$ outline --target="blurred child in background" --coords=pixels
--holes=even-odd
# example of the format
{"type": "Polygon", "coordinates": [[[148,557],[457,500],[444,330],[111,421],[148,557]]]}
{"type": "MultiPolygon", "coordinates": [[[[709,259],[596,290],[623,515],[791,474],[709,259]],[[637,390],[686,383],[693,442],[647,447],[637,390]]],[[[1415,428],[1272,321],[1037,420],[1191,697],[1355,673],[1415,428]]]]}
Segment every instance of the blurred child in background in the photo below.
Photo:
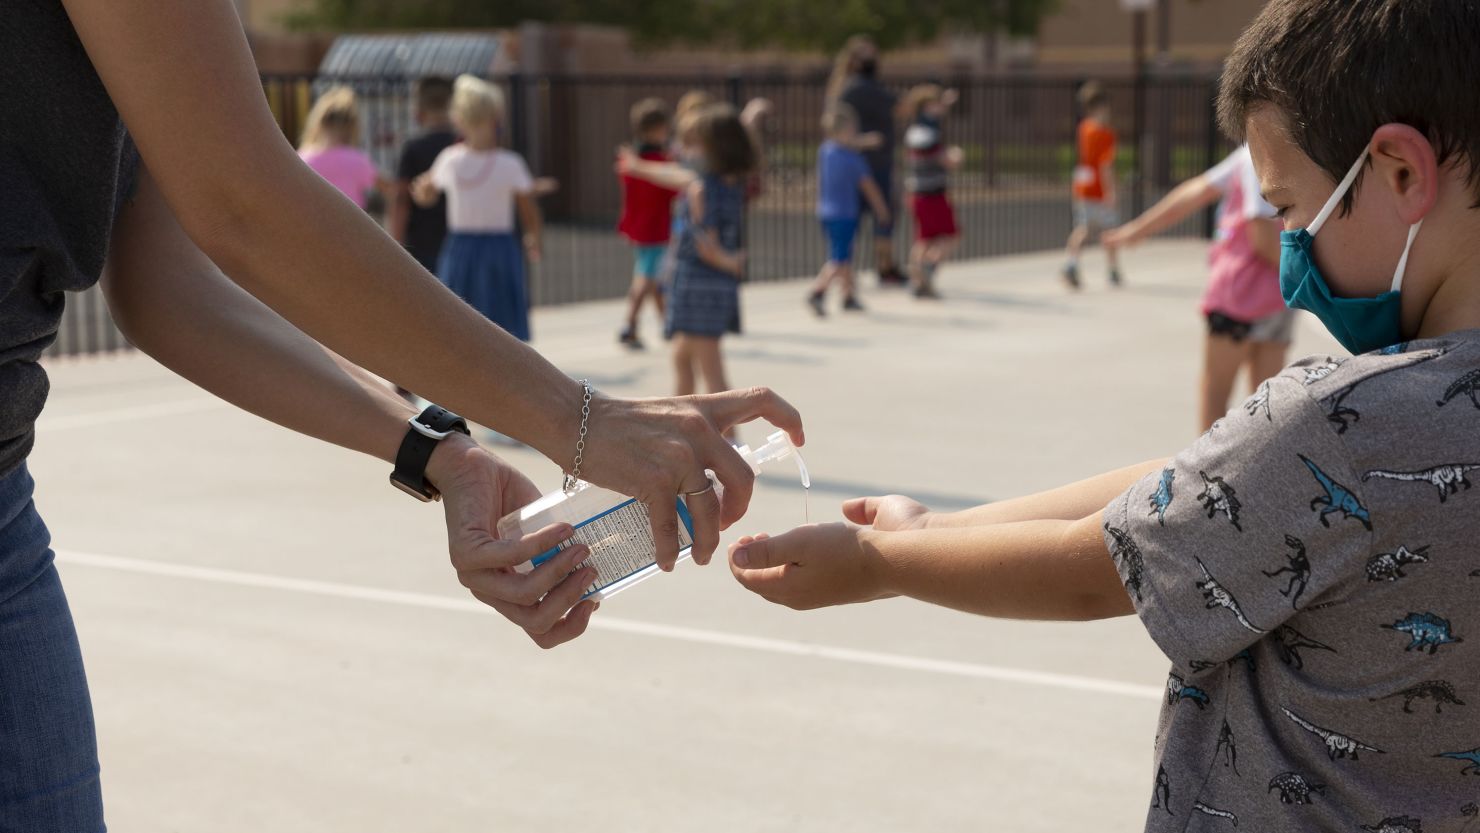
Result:
{"type": "Polygon", "coordinates": [[[866,200],[879,224],[888,226],[892,221],[884,194],[873,178],[870,167],[864,157],[854,146],[858,134],[857,117],[848,105],[836,102],[823,114],[822,125],[826,138],[818,151],[818,199],[817,212],[828,247],[828,256],[807,298],[807,303],[818,317],[825,317],[825,293],[835,282],[842,286],[844,311],[861,311],[865,309],[857,299],[852,262],[853,243],[858,230],[861,204],[866,200]]]}
{"type": "Polygon", "coordinates": [[[1280,228],[1275,209],[1260,196],[1260,187],[1247,146],[1242,146],[1212,169],[1179,185],[1156,205],[1123,226],[1106,231],[1101,240],[1108,250],[1134,245],[1173,226],[1218,200],[1217,232],[1209,253],[1210,278],[1200,306],[1208,325],[1200,390],[1199,426],[1204,432],[1225,412],[1240,367],[1247,367],[1250,391],[1283,369],[1292,335],[1295,312],[1287,307],[1281,294],[1279,274],[1280,228]]]}
{"type": "Polygon", "coordinates": [[[677,394],[686,395],[696,393],[696,370],[710,392],[728,389],[719,340],[725,333],[740,333],[739,282],[744,270],[745,254],[741,248],[741,231],[747,178],[756,166],[755,148],[735,109],[727,105],[712,105],[701,110],[686,127],[699,154],[703,173],[686,188],[667,310],[666,331],[672,337],[677,394]]]}
{"type": "Polygon", "coordinates": [[[315,103],[309,112],[299,145],[299,155],[307,165],[348,197],[362,210],[367,208],[371,194],[378,189],[390,190],[390,183],[382,178],[370,157],[360,147],[360,120],[357,96],[351,88],[340,85],[327,90],[315,103]]]}
{"type": "Polygon", "coordinates": [[[504,114],[504,99],[498,87],[471,75],[462,75],[455,80],[451,104],[452,121],[465,140],[439,153],[429,172],[416,179],[411,192],[420,206],[431,206],[445,192],[449,233],[438,261],[437,274],[444,284],[496,324],[524,342],[530,339],[524,256],[535,262],[540,258],[542,221],[535,199],[535,184],[522,156],[498,146],[497,137],[504,114]],[[514,235],[516,206],[524,234],[523,253],[514,235]]]}
{"type": "MultiPolygon", "coordinates": [[[[1067,243],[1068,260],[1061,274],[1068,288],[1076,290],[1080,287],[1079,260],[1082,249],[1086,242],[1096,239],[1099,232],[1119,224],[1115,186],[1114,162],[1116,155],[1117,137],[1110,124],[1110,108],[1109,97],[1097,81],[1089,81],[1080,88],[1077,97],[1083,117],[1077,128],[1077,146],[1078,162],[1073,172],[1072,192],[1074,226],[1067,243]]],[[[1122,280],[1117,252],[1111,248],[1106,250],[1108,262],[1108,279],[1111,286],[1119,286],[1122,280]]]]}
{"type": "Polygon", "coordinates": [[[947,194],[948,174],[962,163],[961,148],[945,145],[942,120],[957,98],[955,90],[944,90],[936,84],[922,84],[911,89],[904,100],[905,116],[910,122],[903,139],[908,153],[905,182],[915,226],[915,241],[911,249],[910,272],[916,298],[933,299],[940,297],[934,287],[934,276],[939,264],[953,252],[959,241],[954,211],[947,194]]]}
{"type": "MultiPolygon", "coordinates": [[[[619,342],[632,349],[642,349],[643,345],[637,333],[638,318],[643,302],[651,297],[661,319],[665,308],[661,280],[662,266],[671,236],[673,200],[680,190],[661,185],[627,172],[619,173],[623,195],[618,230],[634,248],[634,268],[624,328],[619,335],[619,342]]],[[[635,104],[630,113],[634,144],[631,149],[639,160],[661,164],[673,161],[667,146],[671,139],[670,118],[666,105],[660,99],[648,98],[635,104]]]]}
{"type": "Polygon", "coordinates": [[[420,79],[415,88],[415,121],[422,132],[404,144],[398,163],[394,195],[388,229],[394,239],[403,244],[414,258],[429,271],[435,273],[441,248],[447,233],[446,204],[445,196],[439,196],[435,203],[427,207],[415,205],[410,193],[412,182],[430,169],[438,155],[457,141],[448,111],[453,89],[450,79],[438,77],[420,79]]]}

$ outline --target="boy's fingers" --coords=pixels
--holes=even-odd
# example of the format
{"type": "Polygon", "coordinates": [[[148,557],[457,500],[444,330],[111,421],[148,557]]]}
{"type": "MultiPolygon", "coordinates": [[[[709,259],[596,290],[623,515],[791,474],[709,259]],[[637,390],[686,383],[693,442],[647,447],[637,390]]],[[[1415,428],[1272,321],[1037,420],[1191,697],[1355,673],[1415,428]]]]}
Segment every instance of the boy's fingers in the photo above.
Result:
{"type": "Polygon", "coordinates": [[[874,523],[878,508],[879,497],[861,497],[847,500],[843,504],[842,509],[845,519],[856,524],[870,526],[874,523]]]}
{"type": "Polygon", "coordinates": [[[731,548],[730,555],[732,566],[738,569],[748,571],[762,570],[791,563],[790,559],[784,555],[786,548],[781,539],[757,538],[745,545],[736,545],[731,548]]]}

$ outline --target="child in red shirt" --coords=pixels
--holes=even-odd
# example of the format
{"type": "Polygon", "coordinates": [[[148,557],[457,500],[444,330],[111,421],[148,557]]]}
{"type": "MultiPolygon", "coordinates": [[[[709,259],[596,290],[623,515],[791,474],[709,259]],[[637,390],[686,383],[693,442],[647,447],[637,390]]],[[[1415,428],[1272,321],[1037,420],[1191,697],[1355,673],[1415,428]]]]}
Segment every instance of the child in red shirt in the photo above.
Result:
{"type": "MultiPolygon", "coordinates": [[[[672,229],[671,206],[677,191],[622,171],[620,175],[624,199],[617,230],[634,246],[634,278],[629,292],[626,323],[619,335],[619,342],[632,349],[642,349],[643,345],[637,335],[637,319],[644,300],[651,296],[661,318],[665,313],[660,276],[672,229]]],[[[651,98],[637,102],[630,111],[636,155],[641,159],[657,162],[672,161],[667,149],[670,130],[670,117],[665,103],[659,99],[651,98]]]]}

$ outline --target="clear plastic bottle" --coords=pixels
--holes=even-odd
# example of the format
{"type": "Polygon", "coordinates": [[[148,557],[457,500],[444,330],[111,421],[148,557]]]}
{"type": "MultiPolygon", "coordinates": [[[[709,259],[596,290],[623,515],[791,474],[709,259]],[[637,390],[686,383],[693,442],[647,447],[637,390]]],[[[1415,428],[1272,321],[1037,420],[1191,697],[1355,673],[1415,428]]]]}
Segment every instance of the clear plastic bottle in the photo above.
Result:
{"type": "MultiPolygon", "coordinates": [[[[659,573],[647,507],[631,497],[581,481],[569,492],[558,490],[501,519],[497,528],[501,537],[510,538],[532,533],[555,523],[568,523],[576,530],[572,538],[517,568],[521,572],[528,572],[574,543],[586,544],[592,552],[584,564],[596,567],[598,575],[583,597],[602,601],[659,573]]],[[[810,478],[803,459],[784,431],[777,431],[755,450],[744,444],[736,449],[757,473],[763,465],[791,458],[796,461],[803,487],[810,489],[810,478]]],[[[678,561],[691,558],[693,525],[684,497],[675,498],[680,524],[678,561]]]]}

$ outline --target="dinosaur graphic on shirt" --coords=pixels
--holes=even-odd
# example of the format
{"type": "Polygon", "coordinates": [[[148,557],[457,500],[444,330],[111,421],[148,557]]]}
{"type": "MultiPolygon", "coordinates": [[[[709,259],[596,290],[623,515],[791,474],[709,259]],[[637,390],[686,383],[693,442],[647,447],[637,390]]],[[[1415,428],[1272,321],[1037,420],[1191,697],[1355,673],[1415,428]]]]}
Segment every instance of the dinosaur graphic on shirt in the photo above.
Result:
{"type": "Polygon", "coordinates": [[[1303,660],[1299,652],[1302,649],[1324,650],[1334,653],[1338,653],[1334,648],[1310,638],[1288,625],[1280,625],[1276,630],[1275,634],[1277,638],[1276,649],[1282,662],[1298,670],[1303,668],[1303,660]]]}
{"type": "Polygon", "coordinates": [[[1331,527],[1326,515],[1341,511],[1343,518],[1354,518],[1360,521],[1368,531],[1373,530],[1369,512],[1349,489],[1332,479],[1313,462],[1302,454],[1298,455],[1327,494],[1312,499],[1310,506],[1312,511],[1322,507],[1318,518],[1324,527],[1331,527]]]}
{"type": "Polygon", "coordinates": [[[1388,553],[1380,553],[1371,557],[1366,564],[1365,572],[1368,582],[1385,581],[1393,581],[1406,576],[1402,568],[1409,565],[1425,563],[1429,560],[1427,555],[1428,545],[1422,546],[1410,551],[1404,546],[1400,545],[1396,552],[1388,553]]]}
{"type": "Polygon", "coordinates": [[[1193,702],[1200,712],[1210,701],[1208,694],[1200,688],[1186,684],[1182,677],[1172,673],[1168,679],[1166,705],[1174,705],[1185,699],[1193,702]]]}
{"type": "Polygon", "coordinates": [[[1320,381],[1329,376],[1339,368],[1341,363],[1328,357],[1325,363],[1311,367],[1304,368],[1304,384],[1308,386],[1320,381]]]}
{"type": "Polygon", "coordinates": [[[1270,381],[1266,380],[1257,387],[1255,391],[1244,403],[1244,407],[1249,416],[1255,416],[1262,410],[1267,420],[1272,422],[1272,416],[1270,400],[1270,381]]]}
{"type": "Polygon", "coordinates": [[[1225,717],[1219,733],[1215,750],[1215,757],[1221,753],[1225,767],[1231,766],[1236,776],[1240,776],[1236,763],[1237,753],[1235,737],[1228,722],[1225,717]]]}
{"type": "Polygon", "coordinates": [[[1413,713],[1412,704],[1415,699],[1432,699],[1434,703],[1434,710],[1436,714],[1442,713],[1442,704],[1465,705],[1463,701],[1458,699],[1456,691],[1449,682],[1441,680],[1429,680],[1382,697],[1370,698],[1370,703],[1400,697],[1404,697],[1403,712],[1413,713]]]}
{"type": "Polygon", "coordinates": [[[1235,489],[1220,476],[1210,476],[1204,471],[1198,471],[1206,488],[1197,496],[1207,511],[1207,517],[1210,519],[1220,512],[1224,514],[1236,530],[1242,531],[1239,519],[1241,504],[1236,495],[1235,489]]]}
{"type": "Polygon", "coordinates": [[[1386,818],[1374,825],[1362,825],[1361,830],[1371,833],[1422,833],[1422,825],[1420,819],[1405,816],[1386,818]]]}
{"type": "Polygon", "coordinates": [[[1286,534],[1284,543],[1294,551],[1286,556],[1287,565],[1274,571],[1260,571],[1267,577],[1272,578],[1285,573],[1291,574],[1287,587],[1279,592],[1290,599],[1292,608],[1298,609],[1298,600],[1305,590],[1311,575],[1311,566],[1306,553],[1306,547],[1299,538],[1286,534]]]}
{"type": "Polygon", "coordinates": [[[1310,804],[1312,795],[1323,795],[1327,785],[1309,782],[1302,776],[1293,772],[1286,772],[1276,776],[1270,781],[1267,791],[1280,790],[1279,800],[1285,804],[1310,804]]]}
{"type": "Polygon", "coordinates": [[[1359,380],[1325,397],[1321,401],[1328,409],[1327,417],[1328,421],[1337,426],[1337,434],[1343,434],[1347,431],[1351,423],[1360,422],[1361,414],[1353,408],[1344,405],[1344,401],[1363,380],[1359,380]]]}
{"type": "Polygon", "coordinates": [[[1386,754],[1382,750],[1335,731],[1319,727],[1307,721],[1287,708],[1282,707],[1281,711],[1297,725],[1322,739],[1325,745],[1331,760],[1350,756],[1353,761],[1357,760],[1359,751],[1366,751],[1386,754]]]}
{"type": "Polygon", "coordinates": [[[1364,483],[1373,478],[1385,479],[1408,482],[1427,482],[1438,489],[1440,502],[1444,503],[1450,495],[1456,494],[1463,487],[1466,491],[1472,486],[1468,478],[1468,472],[1480,469],[1480,463],[1475,464],[1445,464],[1417,471],[1393,471],[1378,469],[1371,470],[1362,475],[1361,479],[1364,483]]]}
{"type": "Polygon", "coordinates": [[[1435,403],[1439,407],[1443,407],[1456,397],[1462,395],[1466,395],[1477,409],[1480,409],[1480,369],[1469,371],[1449,385],[1446,389],[1443,396],[1435,403]]]}
{"type": "Polygon", "coordinates": [[[1175,470],[1170,466],[1161,471],[1158,486],[1149,499],[1152,514],[1157,516],[1159,525],[1164,526],[1164,516],[1173,498],[1172,484],[1175,478],[1175,470]]]}
{"type": "Polygon", "coordinates": [[[1378,355],[1385,356],[1399,355],[1405,352],[1408,346],[1409,342],[1399,342],[1399,343],[1382,348],[1376,351],[1378,355]]]}
{"type": "Polygon", "coordinates": [[[1193,809],[1206,815],[1223,818],[1231,821],[1234,828],[1238,826],[1237,816],[1232,812],[1216,809],[1199,801],[1194,804],[1193,809]]]}
{"type": "Polygon", "coordinates": [[[1249,671],[1255,670],[1255,662],[1248,648],[1245,648],[1225,662],[1217,662],[1197,659],[1190,661],[1189,667],[1192,672],[1199,673],[1223,665],[1231,666],[1234,661],[1242,661],[1247,663],[1249,671]]]}
{"type": "Polygon", "coordinates": [[[1431,612],[1420,613],[1410,612],[1407,616],[1391,625],[1384,625],[1380,627],[1406,633],[1411,637],[1411,643],[1405,647],[1405,651],[1410,651],[1416,648],[1420,651],[1427,649],[1431,656],[1443,645],[1463,642],[1461,637],[1453,636],[1450,621],[1431,612]]]}
{"type": "Polygon", "coordinates": [[[1138,603],[1142,600],[1142,585],[1144,570],[1144,558],[1139,548],[1127,532],[1111,526],[1107,522],[1104,526],[1105,531],[1114,539],[1114,545],[1111,554],[1113,560],[1124,572],[1123,582],[1128,592],[1132,593],[1138,603]]]}
{"type": "Polygon", "coordinates": [[[1475,774],[1480,775],[1480,747],[1468,751],[1439,753],[1433,757],[1447,758],[1465,762],[1466,766],[1460,770],[1460,774],[1475,774]]]}
{"type": "Polygon", "coordinates": [[[1210,573],[1200,558],[1195,558],[1205,579],[1196,583],[1206,601],[1205,607],[1209,609],[1220,607],[1226,608],[1234,614],[1241,626],[1252,632],[1259,634],[1264,634],[1269,632],[1252,624],[1243,611],[1236,598],[1223,587],[1210,573]]]}
{"type": "Polygon", "coordinates": [[[1165,809],[1169,815],[1174,815],[1170,805],[1170,781],[1164,766],[1159,765],[1154,788],[1152,809],[1165,809]]]}

